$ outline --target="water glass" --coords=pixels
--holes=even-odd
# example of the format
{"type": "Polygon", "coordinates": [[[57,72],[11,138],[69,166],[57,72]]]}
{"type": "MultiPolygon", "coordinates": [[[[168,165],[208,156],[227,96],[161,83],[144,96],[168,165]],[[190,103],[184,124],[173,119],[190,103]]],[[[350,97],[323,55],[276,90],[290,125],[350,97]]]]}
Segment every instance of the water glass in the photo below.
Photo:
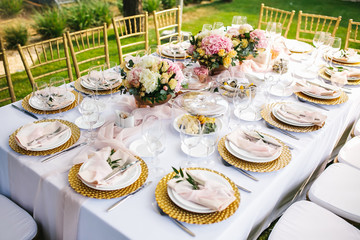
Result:
{"type": "Polygon", "coordinates": [[[88,81],[95,86],[95,97],[96,103],[98,106],[99,111],[102,112],[105,110],[106,106],[106,105],[99,97],[99,89],[104,83],[103,70],[102,66],[93,66],[88,69],[88,81]]]}
{"type": "MultiPolygon", "coordinates": [[[[48,83],[40,81],[38,82],[36,82],[33,86],[33,96],[38,105],[40,106],[44,109],[49,108],[50,93],[50,89],[49,88],[48,83]]],[[[44,110],[43,109],[44,119],[46,119],[47,118],[45,113],[47,112],[44,110]]]]}
{"type": "Polygon", "coordinates": [[[214,22],[212,29],[213,29],[213,30],[222,28],[224,26],[223,22],[214,22]]]}
{"type": "Polygon", "coordinates": [[[202,31],[211,31],[212,29],[212,25],[210,24],[204,24],[202,28],[202,31]]]}
{"type": "MultiPolygon", "coordinates": [[[[50,80],[49,88],[50,92],[50,99],[49,97],[50,102],[55,104],[56,105],[66,102],[67,95],[67,91],[68,91],[66,83],[63,77],[52,77],[50,80]]],[[[59,117],[61,118],[63,117],[63,113],[61,108],[59,111],[60,111],[59,117]]]]}
{"type": "Polygon", "coordinates": [[[214,130],[212,129],[213,128],[209,129],[209,124],[208,126],[205,122],[202,127],[202,137],[201,142],[206,148],[206,157],[204,161],[203,160],[203,165],[208,166],[208,165],[212,165],[214,162],[209,156],[213,153],[219,139],[219,131],[216,127],[215,131],[214,131],[210,133],[206,133],[210,131],[208,130],[214,130]]]}
{"type": "Polygon", "coordinates": [[[175,63],[176,54],[178,54],[180,52],[181,48],[181,38],[178,36],[172,36],[171,38],[170,36],[169,47],[171,52],[172,52],[173,56],[173,60],[175,63]]]}
{"type": "Polygon", "coordinates": [[[80,102],[79,109],[80,113],[82,114],[83,122],[87,125],[88,133],[86,140],[88,144],[90,144],[94,142],[95,137],[93,133],[93,126],[98,122],[99,118],[99,111],[98,106],[95,100],[91,97],[85,97],[81,103],[80,102]]]}
{"type": "Polygon", "coordinates": [[[106,63],[104,64],[102,73],[103,75],[104,82],[110,87],[111,93],[110,102],[113,102],[113,88],[114,84],[117,84],[120,80],[121,82],[121,70],[119,65],[115,62],[109,62],[108,64],[106,63]]]}
{"type": "Polygon", "coordinates": [[[182,165],[189,166],[195,166],[194,162],[192,162],[190,157],[194,155],[193,153],[193,149],[201,143],[202,133],[202,128],[200,122],[201,121],[195,120],[195,122],[183,122],[180,127],[180,137],[182,145],[186,148],[187,152],[187,161],[182,165]]]}
{"type": "Polygon", "coordinates": [[[254,86],[248,86],[250,87],[245,87],[237,88],[234,95],[233,99],[234,109],[234,113],[239,119],[249,121],[253,121],[256,117],[254,111],[251,111],[250,107],[252,100],[253,99],[255,95],[256,87],[254,86]]]}

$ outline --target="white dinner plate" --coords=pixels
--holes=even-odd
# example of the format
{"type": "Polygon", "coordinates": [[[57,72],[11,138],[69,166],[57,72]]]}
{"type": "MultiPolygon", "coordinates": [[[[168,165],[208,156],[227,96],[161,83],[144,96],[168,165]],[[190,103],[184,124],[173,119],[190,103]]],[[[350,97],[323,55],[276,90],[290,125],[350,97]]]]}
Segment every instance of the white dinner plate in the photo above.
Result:
{"type": "MultiPolygon", "coordinates": [[[[178,132],[180,132],[180,128],[179,128],[177,123],[179,119],[185,115],[189,115],[187,114],[184,114],[180,115],[174,119],[173,124],[174,129],[178,132]]],[[[221,119],[217,118],[216,117],[215,123],[217,130],[215,131],[220,131],[222,128],[222,123],[221,119]]],[[[191,135],[198,135],[196,134],[188,134],[191,135]]],[[[211,134],[213,133],[208,133],[211,134]]]]}
{"type": "MultiPolygon", "coordinates": [[[[107,191],[111,191],[116,190],[127,187],[128,186],[134,183],[139,177],[141,173],[141,166],[140,164],[136,164],[126,170],[127,171],[120,176],[122,177],[118,177],[117,176],[118,180],[114,185],[108,186],[94,186],[85,182],[80,178],[81,181],[87,186],[91,188],[96,190],[107,191]]],[[[83,170],[87,163],[85,163],[80,167],[79,172],[83,170]]]]}
{"type": "MultiPolygon", "coordinates": [[[[58,147],[66,143],[70,138],[72,133],[71,129],[69,129],[66,133],[61,135],[57,142],[43,145],[43,146],[35,148],[31,148],[30,151],[44,151],[53,149],[58,147]]],[[[39,126],[37,127],[43,127],[50,123],[51,122],[41,122],[35,124],[39,126]]],[[[20,148],[21,146],[21,145],[17,143],[20,148]]],[[[68,128],[70,128],[66,126],[67,125],[64,125],[68,128]]]]}
{"type": "Polygon", "coordinates": [[[334,95],[332,96],[325,96],[319,95],[306,91],[302,91],[302,93],[309,96],[314,98],[327,100],[331,99],[335,99],[340,97],[341,93],[340,91],[334,95]]]}
{"type": "Polygon", "coordinates": [[[72,104],[75,100],[75,95],[70,91],[66,91],[66,93],[65,100],[61,100],[64,102],[66,102],[66,104],[60,106],[54,107],[44,106],[43,102],[41,102],[35,97],[34,96],[30,97],[29,101],[29,105],[33,108],[39,110],[46,111],[50,111],[62,109],[72,104]]]}
{"type": "MultiPolygon", "coordinates": [[[[282,105],[276,105],[272,110],[273,115],[279,120],[287,124],[294,126],[301,127],[305,127],[314,126],[314,124],[312,123],[305,123],[299,122],[295,120],[286,118],[280,114],[278,112],[281,106],[282,105]]],[[[285,103],[287,104],[291,104],[291,105],[299,110],[304,111],[310,111],[314,112],[315,111],[309,108],[308,107],[293,103],[285,103]]]]}
{"type": "MultiPolygon", "coordinates": [[[[330,56],[330,58],[334,58],[332,59],[337,62],[344,63],[353,64],[360,63],[360,55],[358,54],[357,54],[354,56],[352,56],[347,59],[340,58],[341,51],[336,53],[332,55],[334,56],[330,56]]],[[[329,58],[329,56],[327,57],[329,58]]]]}
{"type": "MultiPolygon", "coordinates": [[[[86,122],[84,122],[82,117],[81,116],[79,117],[75,120],[75,123],[79,128],[84,129],[90,129],[89,123],[88,125],[86,122]]],[[[95,129],[101,127],[105,122],[105,118],[102,116],[100,116],[98,121],[93,125],[93,129],[95,129]]]]}
{"type": "MultiPolygon", "coordinates": [[[[93,85],[89,83],[83,78],[87,77],[85,75],[81,80],[80,82],[81,86],[87,89],[93,90],[96,91],[96,86],[93,85]]],[[[115,82],[114,83],[112,87],[112,89],[113,89],[117,87],[122,83],[119,80],[115,82]]],[[[102,86],[100,86],[99,85],[98,90],[110,90],[111,88],[110,86],[106,87],[102,86]]]]}
{"type": "MultiPolygon", "coordinates": [[[[217,212],[214,210],[206,207],[190,201],[186,200],[179,195],[172,189],[169,187],[167,187],[167,191],[168,195],[174,204],[175,204],[181,208],[185,209],[185,210],[197,213],[208,213],[217,212]]],[[[201,171],[205,176],[207,178],[213,181],[215,181],[222,184],[230,189],[232,189],[232,188],[230,184],[226,179],[219,175],[215,173],[209,171],[201,170],[190,170],[193,171],[201,171]]]]}
{"type": "Polygon", "coordinates": [[[311,51],[313,48],[310,44],[296,40],[292,39],[285,39],[285,44],[286,46],[291,52],[302,53],[311,51]]]}
{"type": "MultiPolygon", "coordinates": [[[[174,55],[171,51],[169,47],[170,46],[165,45],[167,46],[163,46],[161,50],[161,54],[166,56],[169,57],[174,57],[174,55]]],[[[186,57],[186,52],[179,52],[181,53],[177,53],[176,52],[175,57],[181,58],[186,57]]]]}
{"type": "MultiPolygon", "coordinates": [[[[227,140],[225,140],[225,146],[228,151],[234,156],[241,159],[249,162],[260,163],[264,163],[273,161],[279,157],[281,155],[282,149],[279,151],[274,155],[270,157],[259,157],[243,149],[241,149],[234,145],[234,144],[227,140]]],[[[265,139],[272,139],[272,141],[276,142],[280,145],[281,145],[277,140],[268,136],[264,135],[265,139]]]]}

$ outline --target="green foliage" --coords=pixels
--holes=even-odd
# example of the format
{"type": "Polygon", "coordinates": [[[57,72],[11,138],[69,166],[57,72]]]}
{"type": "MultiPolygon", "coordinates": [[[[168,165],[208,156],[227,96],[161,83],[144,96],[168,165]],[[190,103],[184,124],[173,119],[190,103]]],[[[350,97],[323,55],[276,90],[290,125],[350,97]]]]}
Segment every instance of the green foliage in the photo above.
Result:
{"type": "Polygon", "coordinates": [[[117,6],[119,10],[119,12],[123,15],[124,15],[123,6],[123,0],[117,0],[117,6]]]}
{"type": "Polygon", "coordinates": [[[6,16],[12,16],[21,12],[23,8],[23,0],[0,0],[0,14],[6,16]]]}
{"type": "Polygon", "coordinates": [[[148,12],[151,13],[155,10],[158,10],[160,7],[160,2],[161,4],[160,0],[143,0],[143,10],[148,12]]]}
{"type": "Polygon", "coordinates": [[[7,48],[10,49],[15,49],[17,48],[17,44],[23,45],[27,45],[26,44],[28,40],[28,31],[26,27],[22,25],[20,25],[16,26],[7,28],[4,30],[5,34],[5,37],[4,37],[7,44],[7,48]]]}
{"type": "Polygon", "coordinates": [[[65,14],[67,17],[67,26],[71,29],[69,30],[76,31],[83,30],[91,27],[92,25],[93,20],[92,9],[90,5],[88,4],[84,4],[80,3],[73,6],[65,9],[65,14]]]}
{"type": "Polygon", "coordinates": [[[93,1],[90,6],[91,6],[92,10],[93,17],[93,21],[92,25],[95,26],[101,26],[105,23],[108,25],[106,26],[110,26],[113,15],[110,9],[110,5],[106,2],[100,1],[93,1]]]}
{"type": "Polygon", "coordinates": [[[175,7],[176,6],[176,2],[178,1],[174,0],[163,0],[161,1],[162,3],[163,9],[170,9],[175,7]]]}
{"type": "Polygon", "coordinates": [[[34,19],[35,19],[35,23],[34,27],[37,32],[45,39],[48,39],[57,37],[62,36],[63,32],[66,27],[66,20],[62,13],[58,10],[58,9],[54,8],[53,9],[49,9],[41,13],[36,13],[34,19]]]}

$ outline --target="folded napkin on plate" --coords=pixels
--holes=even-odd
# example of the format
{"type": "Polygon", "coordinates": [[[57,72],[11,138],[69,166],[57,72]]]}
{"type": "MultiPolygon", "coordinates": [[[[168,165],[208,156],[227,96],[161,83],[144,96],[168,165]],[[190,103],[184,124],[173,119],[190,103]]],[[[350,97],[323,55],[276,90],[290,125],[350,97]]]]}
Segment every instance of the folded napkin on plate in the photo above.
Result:
{"type": "Polygon", "coordinates": [[[46,125],[33,123],[23,126],[17,134],[16,133],[15,139],[18,145],[26,150],[30,150],[38,148],[44,146],[50,146],[56,143],[63,135],[68,133],[71,129],[67,126],[57,121],[53,122],[48,122],[46,125]]]}
{"type": "MultiPolygon", "coordinates": [[[[266,143],[260,139],[261,137],[254,132],[246,132],[241,129],[236,129],[236,130],[226,136],[226,139],[230,141],[232,143],[239,148],[259,157],[269,157],[273,156],[279,152],[280,150],[281,152],[281,147],[275,147],[280,144],[276,142],[272,142],[275,144],[275,145],[271,144],[266,143]],[[260,140],[255,140],[258,139],[260,140]]],[[[268,143],[273,141],[267,139],[268,143]]]]}
{"type": "MultiPolygon", "coordinates": [[[[170,46],[163,46],[161,51],[164,55],[169,56],[174,56],[174,54],[171,50],[170,46]]],[[[186,51],[180,46],[178,50],[175,55],[177,57],[185,57],[186,55],[186,51]]]]}
{"type": "Polygon", "coordinates": [[[318,126],[322,126],[325,121],[327,117],[324,115],[318,112],[299,109],[295,107],[291,106],[287,104],[283,104],[278,110],[277,113],[287,119],[294,120],[300,123],[311,123],[318,126]]]}
{"type": "Polygon", "coordinates": [[[174,178],[167,182],[168,186],[184,199],[198,204],[216,211],[221,211],[228,207],[235,199],[234,192],[232,189],[222,184],[212,180],[208,179],[199,171],[192,171],[190,170],[186,172],[197,182],[200,183],[199,190],[194,190],[191,184],[187,180],[183,179],[183,181],[179,182],[180,178],[174,178]]]}
{"type": "Polygon", "coordinates": [[[331,77],[330,81],[338,84],[343,85],[347,84],[348,73],[345,71],[343,72],[335,72],[335,73],[331,75],[331,77]]]}
{"type": "Polygon", "coordinates": [[[134,63],[132,64],[136,64],[140,62],[141,57],[137,56],[135,56],[129,55],[124,58],[124,59],[127,64],[130,60],[134,63]]]}
{"type": "Polygon", "coordinates": [[[360,69],[358,69],[352,68],[348,70],[347,75],[349,79],[349,77],[356,78],[360,78],[360,69]]]}
{"type": "Polygon", "coordinates": [[[50,109],[57,109],[70,105],[73,101],[74,100],[70,97],[68,96],[72,96],[72,93],[68,92],[65,88],[57,87],[56,88],[52,88],[51,93],[51,97],[47,104],[50,109]]]}
{"type": "Polygon", "coordinates": [[[112,150],[111,147],[105,147],[96,152],[91,152],[85,156],[84,163],[85,165],[81,171],[79,171],[78,176],[85,182],[91,185],[96,186],[110,186],[117,182],[121,178],[129,171],[125,171],[124,173],[116,175],[116,176],[106,181],[103,180],[106,176],[112,172],[113,170],[107,161],[108,158],[110,157],[111,161],[119,160],[118,161],[119,168],[137,160],[134,156],[128,153],[128,151],[123,151],[122,149],[118,149],[114,154],[110,156],[112,150]]]}
{"type": "Polygon", "coordinates": [[[339,90],[332,90],[319,86],[314,85],[312,84],[308,84],[297,82],[293,88],[293,91],[296,92],[309,92],[316,95],[323,96],[333,96],[337,94],[338,94],[339,90]]]}

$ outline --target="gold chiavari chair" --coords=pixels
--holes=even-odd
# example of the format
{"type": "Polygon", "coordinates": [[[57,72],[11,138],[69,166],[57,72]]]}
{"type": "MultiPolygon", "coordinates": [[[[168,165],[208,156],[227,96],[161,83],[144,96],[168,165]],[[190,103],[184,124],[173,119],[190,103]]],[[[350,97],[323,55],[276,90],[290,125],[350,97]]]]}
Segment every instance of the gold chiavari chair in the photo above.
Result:
{"type": "Polygon", "coordinates": [[[163,11],[157,12],[155,11],[153,12],[154,16],[155,29],[157,41],[157,45],[161,45],[161,40],[163,39],[170,38],[168,37],[179,35],[177,36],[181,37],[181,8],[179,5],[177,8],[169,9],[163,11]],[[167,34],[161,34],[162,31],[170,29],[172,29],[175,28],[175,32],[174,32],[167,34]]]}
{"type": "Polygon", "coordinates": [[[134,51],[124,54],[122,50],[126,48],[128,49],[140,45],[145,45],[143,50],[148,51],[148,12],[144,12],[146,13],[134,16],[119,18],[113,18],[112,21],[114,28],[119,57],[119,63],[123,63],[125,56],[133,54],[138,51],[138,48],[134,51]],[[129,42],[129,40],[130,39],[133,41],[129,42]]]}
{"type": "Polygon", "coordinates": [[[49,82],[50,78],[63,72],[67,72],[67,76],[68,77],[64,76],[65,81],[73,81],[73,77],[71,68],[70,57],[68,51],[68,47],[65,34],[62,35],[64,36],[24,46],[18,45],[18,50],[23,63],[27,74],[29,79],[32,86],[38,81],[44,81],[49,82]]]}
{"type": "Polygon", "coordinates": [[[346,37],[345,46],[344,45],[345,50],[349,48],[349,44],[352,43],[354,44],[351,48],[360,53],[360,32],[359,34],[360,28],[360,22],[356,22],[352,20],[354,19],[350,19],[349,21],[347,33],[346,37]]]}
{"type": "Polygon", "coordinates": [[[334,37],[339,26],[340,22],[342,18],[341,16],[337,17],[333,17],[321,15],[312,14],[304,13],[301,11],[299,11],[297,28],[296,35],[296,40],[298,40],[308,42],[312,42],[313,37],[316,32],[319,31],[326,32],[330,32],[333,37],[334,37]]]}
{"type": "Polygon", "coordinates": [[[91,63],[91,67],[103,65],[104,63],[109,64],[109,54],[108,45],[107,28],[106,23],[102,26],[70,33],[71,32],[66,32],[66,34],[74,66],[77,79],[80,78],[84,73],[88,71],[89,66],[91,63]],[[88,58],[89,54],[96,55],[95,57],[88,58]],[[80,65],[85,66],[81,71],[80,65]],[[100,60],[103,59],[103,61],[100,60]]]}
{"type": "Polygon", "coordinates": [[[286,38],[290,28],[293,18],[295,14],[295,12],[293,9],[291,12],[267,6],[265,6],[263,2],[261,5],[258,24],[258,29],[261,29],[262,26],[266,26],[268,22],[277,22],[282,24],[282,28],[284,32],[283,36],[286,38]]]}
{"type": "Polygon", "coordinates": [[[11,102],[15,102],[17,100],[16,99],[10,73],[9,66],[5,49],[1,38],[0,40],[0,59],[3,63],[4,70],[4,74],[0,76],[0,91],[1,95],[0,96],[0,103],[11,100],[11,102]],[[9,92],[6,94],[2,94],[2,92],[6,92],[7,91],[9,92]],[[5,82],[6,79],[6,84],[5,82]]]}

